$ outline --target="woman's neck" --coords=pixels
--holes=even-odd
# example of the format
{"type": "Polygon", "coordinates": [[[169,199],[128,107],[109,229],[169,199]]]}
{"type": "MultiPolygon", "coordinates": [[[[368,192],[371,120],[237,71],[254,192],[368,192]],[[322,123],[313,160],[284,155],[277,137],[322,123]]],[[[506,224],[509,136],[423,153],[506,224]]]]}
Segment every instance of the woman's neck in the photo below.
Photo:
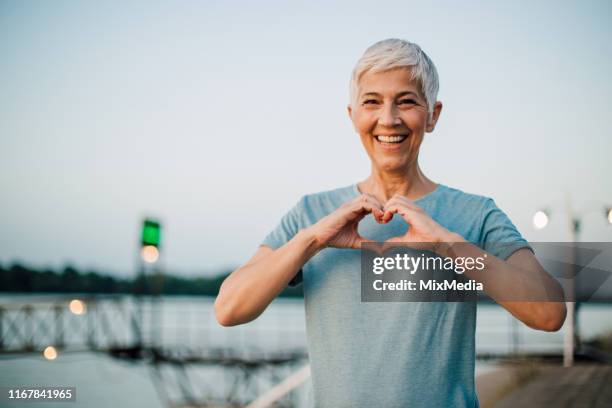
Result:
{"type": "Polygon", "coordinates": [[[427,178],[422,172],[417,163],[410,170],[403,172],[386,172],[376,169],[373,165],[371,175],[365,180],[359,183],[358,187],[361,193],[372,194],[383,204],[396,194],[399,194],[413,201],[418,199],[430,193],[436,189],[437,184],[427,178]]]}

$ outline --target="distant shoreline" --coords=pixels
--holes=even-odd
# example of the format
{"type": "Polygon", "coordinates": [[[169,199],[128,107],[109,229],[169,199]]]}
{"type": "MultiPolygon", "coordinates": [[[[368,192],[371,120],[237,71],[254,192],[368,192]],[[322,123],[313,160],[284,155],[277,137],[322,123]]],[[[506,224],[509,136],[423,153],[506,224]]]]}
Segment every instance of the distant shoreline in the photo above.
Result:
{"type": "MultiPolygon", "coordinates": [[[[216,296],[223,281],[231,271],[227,271],[216,276],[210,277],[188,277],[170,274],[149,274],[132,278],[124,278],[92,271],[82,272],[70,266],[66,266],[62,271],[42,270],[27,267],[17,263],[7,268],[0,265],[0,293],[43,294],[51,294],[55,293],[70,294],[77,293],[85,295],[109,295],[120,294],[131,295],[136,294],[140,295],[187,296],[216,296]]],[[[288,287],[278,296],[303,298],[302,285],[296,287],[288,287]]]]}

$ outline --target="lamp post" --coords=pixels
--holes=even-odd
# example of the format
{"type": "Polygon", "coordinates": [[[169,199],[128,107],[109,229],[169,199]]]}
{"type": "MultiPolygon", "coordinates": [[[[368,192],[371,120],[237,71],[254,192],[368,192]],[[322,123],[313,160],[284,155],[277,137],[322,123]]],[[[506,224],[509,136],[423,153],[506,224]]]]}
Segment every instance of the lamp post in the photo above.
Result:
{"type": "Polygon", "coordinates": [[[160,326],[161,314],[159,310],[153,310],[153,303],[159,303],[154,301],[152,297],[157,298],[161,290],[160,285],[161,280],[160,269],[161,241],[162,229],[161,224],[158,220],[147,218],[143,220],[140,237],[140,245],[138,261],[138,276],[136,280],[137,284],[135,288],[136,296],[137,324],[134,326],[137,336],[136,342],[139,347],[143,347],[144,343],[144,336],[143,295],[148,295],[150,315],[149,323],[151,324],[151,333],[154,346],[160,343],[160,326]]]}
{"type": "MultiPolygon", "coordinates": [[[[578,305],[575,301],[576,297],[576,280],[575,275],[572,270],[569,289],[573,301],[566,302],[567,313],[564,334],[563,361],[564,367],[571,367],[574,362],[574,356],[577,340],[579,340],[577,318],[578,305]]],[[[590,212],[579,214],[573,212],[569,196],[567,196],[566,203],[566,210],[567,224],[571,243],[576,243],[580,242],[580,236],[582,220],[582,216],[590,212]]],[[[533,224],[536,229],[543,229],[548,225],[551,213],[548,207],[537,211],[533,217],[533,224]]],[[[612,207],[605,207],[604,211],[608,224],[612,224],[612,207]]],[[[575,260],[575,245],[572,248],[572,260],[575,260]]],[[[575,262],[570,262],[572,268],[575,262]]]]}

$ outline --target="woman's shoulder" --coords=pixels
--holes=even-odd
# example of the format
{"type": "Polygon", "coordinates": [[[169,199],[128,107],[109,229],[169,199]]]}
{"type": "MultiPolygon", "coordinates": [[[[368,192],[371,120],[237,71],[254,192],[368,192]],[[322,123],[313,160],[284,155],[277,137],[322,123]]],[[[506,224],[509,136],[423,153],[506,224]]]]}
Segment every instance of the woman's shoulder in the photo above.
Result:
{"type": "Polygon", "coordinates": [[[300,205],[309,210],[320,210],[324,212],[328,212],[338,207],[344,203],[353,199],[360,194],[356,184],[352,184],[341,187],[310,193],[303,195],[300,200],[300,205]]]}
{"type": "Polygon", "coordinates": [[[443,201],[446,205],[474,206],[483,208],[494,205],[494,200],[488,196],[480,194],[467,192],[461,189],[441,184],[439,186],[440,191],[439,200],[443,201]]]}

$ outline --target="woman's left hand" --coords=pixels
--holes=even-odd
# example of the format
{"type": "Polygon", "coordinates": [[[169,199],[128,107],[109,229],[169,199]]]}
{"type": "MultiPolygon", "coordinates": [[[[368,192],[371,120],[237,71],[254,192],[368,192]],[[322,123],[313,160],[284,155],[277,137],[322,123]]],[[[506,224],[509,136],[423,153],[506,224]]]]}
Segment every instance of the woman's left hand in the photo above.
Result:
{"type": "Polygon", "coordinates": [[[451,232],[436,222],[421,208],[405,197],[396,194],[384,205],[382,221],[387,223],[392,219],[394,214],[399,214],[409,225],[408,231],[404,235],[392,238],[385,242],[392,246],[398,243],[406,243],[415,248],[437,252],[441,244],[463,241],[465,240],[459,235],[451,232]]]}

